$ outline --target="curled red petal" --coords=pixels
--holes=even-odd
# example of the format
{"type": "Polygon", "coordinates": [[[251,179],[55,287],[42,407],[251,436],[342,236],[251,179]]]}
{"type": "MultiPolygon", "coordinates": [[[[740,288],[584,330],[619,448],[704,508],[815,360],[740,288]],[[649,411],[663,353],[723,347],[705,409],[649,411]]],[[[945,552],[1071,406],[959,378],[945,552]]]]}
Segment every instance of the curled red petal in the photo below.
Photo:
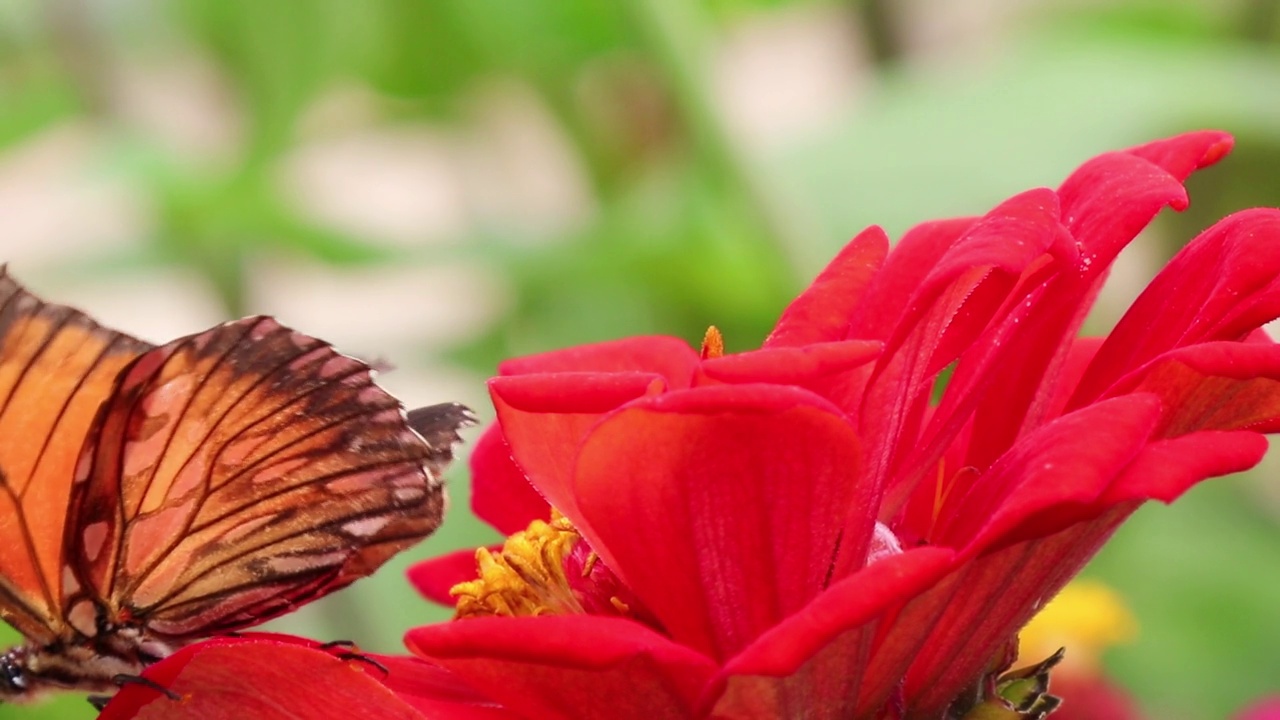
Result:
{"type": "Polygon", "coordinates": [[[1129,149],[1125,152],[1147,160],[1160,167],[1177,179],[1184,180],[1193,172],[1216,163],[1230,152],[1234,143],[1233,137],[1228,133],[1215,130],[1200,130],[1181,134],[1170,138],[1158,140],[1129,149]]]}
{"type": "Polygon", "coordinates": [[[579,444],[589,431],[604,415],[629,401],[664,389],[665,381],[657,375],[645,373],[598,373],[570,372],[493,378],[490,382],[490,391],[502,430],[515,462],[520,470],[546,499],[549,504],[574,519],[580,530],[585,530],[584,522],[577,510],[577,501],[569,484],[579,444]]]}
{"type": "MultiPolygon", "coordinates": [[[[899,324],[888,339],[875,373],[858,402],[858,418],[874,464],[868,472],[881,484],[886,486],[904,463],[915,464],[920,454],[913,443],[902,439],[920,437],[920,429],[938,373],[969,348],[999,314],[1006,312],[1012,293],[1029,291],[1019,283],[1020,274],[1043,257],[1064,232],[1058,217],[1058,200],[1050,190],[1027,192],[1006,201],[952,239],[952,244],[935,257],[936,266],[919,279],[919,287],[902,306],[882,308],[882,313],[898,315],[899,324]]],[[[916,476],[895,483],[887,502],[880,512],[887,517],[897,512],[916,476]]],[[[1040,368],[1018,369],[1012,364],[1008,372],[1030,373],[1040,368]]],[[[941,233],[932,240],[933,244],[947,238],[941,233]]],[[[1001,397],[1010,389],[1002,386],[1001,397]]]]}
{"type": "Polygon", "coordinates": [[[782,346],[724,356],[704,361],[702,370],[708,378],[727,383],[747,383],[754,382],[805,386],[827,376],[848,371],[866,364],[878,356],[881,346],[877,341],[848,341],[817,343],[797,347],[782,346]]]}
{"type": "Polygon", "coordinates": [[[1253,467],[1261,461],[1268,447],[1267,439],[1259,433],[1246,431],[1226,432],[1205,431],[1193,433],[1151,443],[1099,500],[1101,505],[1116,505],[1132,501],[1157,500],[1168,504],[1191,487],[1206,479],[1243,471],[1253,467]]]}
{"type": "Polygon", "coordinates": [[[683,340],[668,336],[642,336],[579,346],[503,361],[499,367],[501,375],[517,375],[535,373],[589,372],[636,372],[656,374],[664,378],[670,387],[688,387],[699,362],[698,353],[683,340]]]}

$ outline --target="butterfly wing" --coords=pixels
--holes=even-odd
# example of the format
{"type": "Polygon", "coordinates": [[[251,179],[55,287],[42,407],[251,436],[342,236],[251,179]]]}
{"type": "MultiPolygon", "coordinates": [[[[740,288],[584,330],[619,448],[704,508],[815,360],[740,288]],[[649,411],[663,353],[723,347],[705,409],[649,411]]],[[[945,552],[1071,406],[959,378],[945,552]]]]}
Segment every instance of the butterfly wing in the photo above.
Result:
{"type": "Polygon", "coordinates": [[[440,474],[453,460],[453,446],[461,441],[458,429],[477,424],[477,418],[470,409],[459,403],[450,402],[414,409],[406,413],[409,426],[426,441],[428,448],[427,465],[434,474],[440,474]]]}
{"type": "Polygon", "coordinates": [[[401,404],[374,384],[369,367],[321,342],[261,317],[238,321],[166,345],[139,357],[121,376],[118,389],[100,417],[96,445],[86,448],[87,478],[75,485],[75,522],[81,534],[70,546],[78,576],[85,588],[73,602],[83,608],[95,601],[105,606],[111,622],[144,621],[153,632],[176,637],[203,636],[256,624],[363,577],[395,553],[435,530],[445,503],[443,484],[428,466],[434,451],[407,423],[401,404]]]}
{"type": "Polygon", "coordinates": [[[100,406],[111,396],[117,375],[128,364],[152,346],[101,326],[76,309],[44,302],[25,290],[0,267],[0,549],[0,615],[33,642],[47,645],[65,632],[62,612],[64,551],[63,541],[73,477],[83,444],[100,406]]]}

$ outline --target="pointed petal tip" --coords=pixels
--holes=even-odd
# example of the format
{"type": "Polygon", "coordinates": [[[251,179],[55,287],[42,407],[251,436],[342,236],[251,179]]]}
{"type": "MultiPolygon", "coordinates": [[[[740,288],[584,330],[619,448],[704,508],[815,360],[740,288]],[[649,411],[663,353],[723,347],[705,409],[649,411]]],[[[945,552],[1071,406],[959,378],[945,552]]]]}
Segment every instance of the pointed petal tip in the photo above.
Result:
{"type": "Polygon", "coordinates": [[[1181,181],[1185,181],[1192,172],[1213,165],[1229,154],[1234,145],[1234,138],[1230,133],[1216,130],[1199,130],[1185,133],[1132,148],[1126,152],[1147,160],[1159,166],[1181,181]]]}

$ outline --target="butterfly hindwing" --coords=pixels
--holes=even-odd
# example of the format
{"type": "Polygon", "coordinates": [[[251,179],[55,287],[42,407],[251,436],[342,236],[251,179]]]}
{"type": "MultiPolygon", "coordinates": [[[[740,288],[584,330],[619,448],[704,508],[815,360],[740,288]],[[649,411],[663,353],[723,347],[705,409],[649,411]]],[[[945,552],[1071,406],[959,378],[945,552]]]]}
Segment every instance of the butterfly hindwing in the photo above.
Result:
{"type": "Polygon", "coordinates": [[[31,640],[48,644],[66,631],[62,616],[65,514],[80,450],[100,405],[110,396],[119,370],[152,346],[126,335],[104,328],[76,309],[44,302],[25,290],[0,267],[0,549],[0,615],[31,640]]]}
{"type": "Polygon", "coordinates": [[[442,482],[427,468],[433,450],[408,426],[401,404],[374,384],[369,367],[266,317],[239,320],[143,354],[121,374],[115,393],[98,418],[96,441],[86,447],[73,501],[73,522],[80,532],[68,550],[84,590],[76,600],[101,603],[112,622],[143,621],[152,632],[175,637],[202,636],[256,624],[368,574],[390,556],[436,529],[444,508],[442,482]]]}

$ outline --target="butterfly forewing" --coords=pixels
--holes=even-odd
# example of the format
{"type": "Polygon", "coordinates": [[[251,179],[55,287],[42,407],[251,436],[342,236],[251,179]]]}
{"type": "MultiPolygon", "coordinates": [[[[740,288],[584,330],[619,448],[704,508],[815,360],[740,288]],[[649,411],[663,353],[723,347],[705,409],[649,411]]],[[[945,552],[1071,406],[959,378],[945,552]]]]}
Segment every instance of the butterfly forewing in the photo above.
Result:
{"type": "Polygon", "coordinates": [[[84,450],[88,473],[75,487],[73,524],[82,532],[69,549],[86,598],[102,602],[114,622],[141,620],[155,633],[177,637],[201,636],[255,624],[364,576],[396,552],[426,535],[439,524],[444,502],[442,483],[426,468],[432,450],[410,429],[400,403],[373,384],[370,368],[322,342],[285,328],[269,318],[248,318],[160,347],[138,358],[121,376],[117,390],[100,414],[95,440],[84,450]]]}
{"type": "Polygon", "coordinates": [[[34,642],[52,642],[64,629],[62,613],[64,546],[67,504],[80,450],[100,405],[110,396],[119,370],[152,346],[100,326],[83,314],[68,307],[44,303],[24,290],[0,267],[0,550],[0,615],[34,642]]]}

